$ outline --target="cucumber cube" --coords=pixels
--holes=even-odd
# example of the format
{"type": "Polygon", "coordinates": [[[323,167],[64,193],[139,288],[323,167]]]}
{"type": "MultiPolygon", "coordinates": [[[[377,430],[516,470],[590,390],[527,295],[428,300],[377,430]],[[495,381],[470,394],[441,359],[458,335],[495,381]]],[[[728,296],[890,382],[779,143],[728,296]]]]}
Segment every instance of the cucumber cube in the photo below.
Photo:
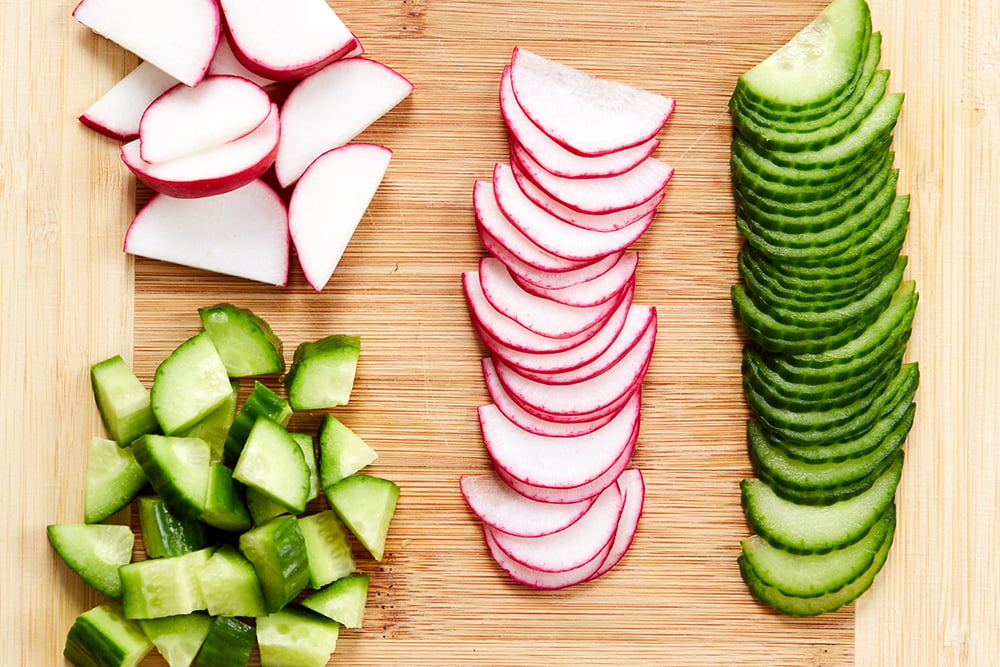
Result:
{"type": "Polygon", "coordinates": [[[326,587],[307,596],[300,602],[303,606],[334,620],[346,627],[354,629],[362,627],[365,611],[370,578],[368,574],[356,573],[341,578],[333,582],[326,587]]]}
{"type": "Polygon", "coordinates": [[[163,499],[157,496],[144,496],[138,498],[138,514],[144,549],[148,558],[159,558],[177,556],[199,550],[209,546],[214,542],[209,526],[196,518],[184,517],[173,512],[163,499]]]}
{"type": "Polygon", "coordinates": [[[91,441],[89,446],[85,486],[85,500],[84,519],[86,523],[99,523],[126,505],[147,484],[147,478],[142,468],[135,459],[133,451],[130,447],[120,447],[116,441],[95,437],[91,441]]]}
{"type": "Polygon", "coordinates": [[[309,570],[305,542],[296,517],[284,514],[239,536],[239,549],[253,565],[260,581],[267,611],[276,612],[295,598],[309,584],[309,570]]]}
{"type": "Polygon", "coordinates": [[[123,617],[120,606],[115,602],[95,607],[78,616],[68,632],[63,654],[68,661],[79,667],[136,667],[150,652],[154,646],[137,623],[123,617]]]}
{"type": "Polygon", "coordinates": [[[234,479],[254,489],[296,513],[304,511],[310,491],[310,472],[298,443],[282,426],[264,416],[257,420],[250,433],[233,471],[234,479]]]}
{"type": "Polygon", "coordinates": [[[277,373],[284,369],[283,347],[280,339],[276,336],[267,322],[247,309],[237,307],[231,304],[224,303],[208,308],[203,308],[198,311],[203,327],[207,331],[231,377],[241,377],[277,373]]]}
{"type": "Polygon", "coordinates": [[[195,612],[190,614],[153,619],[144,619],[137,621],[144,633],[150,638],[157,650],[170,666],[190,666],[197,655],[213,623],[213,619],[207,613],[195,612]]]}
{"type": "Polygon", "coordinates": [[[214,616],[258,617],[267,614],[259,579],[253,565],[238,551],[230,545],[224,543],[216,551],[201,570],[199,578],[208,613],[214,616]]]}
{"type": "Polygon", "coordinates": [[[109,524],[54,524],[47,527],[47,535],[53,547],[63,560],[91,586],[100,593],[111,598],[121,598],[122,588],[118,572],[120,566],[130,562],[134,543],[134,535],[128,526],[109,524]]]}
{"type": "Polygon", "coordinates": [[[214,410],[187,430],[176,434],[187,437],[197,437],[209,443],[211,452],[211,461],[223,460],[225,444],[236,415],[239,395],[239,383],[236,379],[231,384],[232,391],[229,397],[214,410]]]}
{"type": "Polygon", "coordinates": [[[190,428],[231,397],[232,387],[224,364],[207,333],[203,331],[180,344],[159,366],[155,373],[150,397],[153,414],[165,434],[175,434],[190,428]]]}
{"type": "Polygon", "coordinates": [[[326,488],[359,471],[377,459],[377,453],[358,435],[332,415],[326,414],[319,433],[319,449],[320,479],[322,487],[326,488]]]}
{"type": "Polygon", "coordinates": [[[231,532],[241,532],[247,530],[251,527],[251,519],[245,503],[233,479],[231,470],[220,462],[215,462],[210,465],[208,491],[205,503],[205,509],[200,518],[207,524],[216,528],[231,532]]]}
{"type": "Polygon", "coordinates": [[[244,667],[248,664],[253,646],[255,633],[253,627],[236,618],[221,616],[216,616],[195,662],[193,667],[244,667]]]}
{"type": "Polygon", "coordinates": [[[256,632],[262,667],[323,667],[327,665],[335,649],[339,633],[339,624],[330,619],[302,608],[289,607],[270,615],[258,619],[256,632]]]}
{"type": "Polygon", "coordinates": [[[300,344],[294,353],[293,360],[285,379],[290,404],[295,409],[307,410],[331,408],[348,404],[354,383],[360,351],[360,337],[348,335],[333,335],[318,340],[300,344]]]}
{"type": "Polygon", "coordinates": [[[201,439],[174,436],[146,435],[136,440],[132,446],[135,457],[145,473],[152,487],[174,512],[184,518],[198,518],[204,511],[209,479],[211,456],[210,445],[201,439]]]}
{"type": "Polygon", "coordinates": [[[125,617],[131,619],[159,618],[185,614],[205,609],[205,603],[199,580],[200,572],[211,557],[212,549],[208,548],[179,556],[139,561],[123,565],[119,570],[123,590],[122,609],[125,617]]]}
{"type": "Polygon", "coordinates": [[[390,522],[394,514],[400,492],[400,488],[393,481],[369,475],[357,474],[346,478],[325,489],[325,494],[329,504],[343,522],[377,561],[382,560],[390,522]]]}
{"type": "Polygon", "coordinates": [[[112,438],[122,446],[126,446],[136,438],[146,433],[156,432],[159,428],[151,408],[150,393],[141,383],[120,355],[116,355],[92,366],[90,370],[91,380],[96,402],[103,421],[112,438]]]}
{"type": "Polygon", "coordinates": [[[332,510],[327,510],[299,518],[299,526],[305,541],[309,566],[311,588],[317,589],[353,572],[355,568],[355,564],[345,528],[332,510]]]}
{"type": "Polygon", "coordinates": [[[282,426],[287,425],[292,413],[292,409],[288,402],[265,385],[259,382],[255,382],[254,387],[237,414],[227,436],[224,451],[225,460],[230,463],[235,463],[239,456],[250,432],[259,417],[266,417],[282,426]]]}

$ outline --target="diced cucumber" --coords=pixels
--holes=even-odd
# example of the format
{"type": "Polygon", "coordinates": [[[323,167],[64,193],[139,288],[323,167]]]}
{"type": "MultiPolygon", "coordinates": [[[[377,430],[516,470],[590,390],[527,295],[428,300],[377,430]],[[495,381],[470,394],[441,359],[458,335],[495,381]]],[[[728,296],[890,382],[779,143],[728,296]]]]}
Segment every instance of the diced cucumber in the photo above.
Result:
{"type": "Polygon", "coordinates": [[[143,619],[182,615],[205,609],[205,603],[199,580],[200,572],[210,558],[213,548],[207,548],[178,556],[138,561],[121,566],[119,570],[123,591],[122,606],[124,617],[132,619],[143,619]]]}
{"type": "Polygon", "coordinates": [[[295,607],[286,608],[264,617],[257,619],[256,635],[260,653],[261,667],[323,667],[328,664],[337,644],[340,625],[335,621],[306,609],[295,607]]]}
{"type": "Polygon", "coordinates": [[[319,436],[319,474],[322,487],[326,488],[359,471],[377,459],[377,453],[357,434],[331,414],[327,413],[324,417],[319,436]]]}
{"type": "Polygon", "coordinates": [[[205,504],[205,509],[199,518],[209,525],[222,530],[232,532],[241,532],[247,530],[251,527],[251,519],[245,503],[233,479],[231,470],[222,463],[217,461],[210,465],[208,489],[205,504]]]}
{"type": "Polygon", "coordinates": [[[225,365],[230,377],[240,377],[278,373],[284,370],[283,348],[281,340],[276,336],[267,322],[249,310],[226,303],[222,303],[209,308],[202,308],[198,311],[203,327],[208,333],[225,365]]]}
{"type": "Polygon", "coordinates": [[[198,422],[188,429],[176,435],[188,437],[197,437],[209,443],[212,461],[222,460],[226,441],[237,411],[239,392],[239,383],[236,379],[231,382],[232,392],[224,402],[198,422]]]}
{"type": "Polygon", "coordinates": [[[333,510],[326,510],[308,516],[300,517],[298,521],[305,542],[310,576],[310,586],[316,590],[336,580],[349,574],[355,570],[355,563],[347,536],[347,532],[333,510]]]}
{"type": "Polygon", "coordinates": [[[136,440],[132,446],[136,459],[145,473],[152,487],[174,512],[185,518],[198,518],[204,511],[208,487],[211,456],[210,445],[201,439],[175,436],[147,435],[136,440]]]}
{"type": "Polygon", "coordinates": [[[257,617],[266,614],[264,599],[259,580],[253,565],[235,548],[228,544],[222,544],[212,555],[199,574],[199,580],[208,613],[214,616],[249,617],[257,617]]]}
{"type": "Polygon", "coordinates": [[[282,426],[287,424],[292,414],[292,409],[288,402],[262,383],[255,381],[254,387],[237,414],[227,436],[224,453],[225,461],[233,465],[238,459],[248,435],[259,417],[266,417],[282,426]]]}
{"type": "Polygon", "coordinates": [[[294,599],[309,584],[309,570],[305,542],[296,517],[284,514],[239,536],[239,549],[253,565],[258,576],[268,613],[277,611],[294,599]]]}
{"type": "Polygon", "coordinates": [[[259,525],[267,522],[276,517],[290,513],[290,509],[273,500],[268,496],[251,487],[244,487],[244,494],[247,507],[254,525],[259,525]]]}
{"type": "Polygon", "coordinates": [[[170,435],[189,429],[231,397],[232,387],[226,369],[207,332],[203,331],[180,344],[156,369],[150,395],[152,409],[157,421],[165,434],[170,435]]]}
{"type": "Polygon", "coordinates": [[[299,445],[284,427],[264,416],[257,420],[248,437],[233,471],[233,478],[265,495],[296,513],[303,512],[308,499],[310,487],[310,472],[299,445]]]}
{"type": "Polygon", "coordinates": [[[362,627],[364,619],[370,576],[364,573],[356,573],[338,579],[322,589],[305,597],[301,602],[302,606],[308,608],[336,621],[345,627],[353,629],[362,627]]]}
{"type": "Polygon", "coordinates": [[[47,534],[51,544],[67,565],[81,576],[83,580],[100,593],[110,598],[121,598],[122,590],[118,572],[119,567],[130,562],[134,543],[134,535],[128,526],[109,524],[52,524],[47,527],[47,534]]]}
{"type": "Polygon", "coordinates": [[[90,373],[93,390],[98,409],[111,438],[123,446],[129,445],[133,440],[141,435],[158,431],[159,427],[151,409],[150,394],[120,355],[116,355],[91,366],[90,373]]]}
{"type": "Polygon", "coordinates": [[[295,409],[307,410],[331,408],[348,404],[354,384],[360,352],[360,337],[351,335],[333,335],[321,339],[300,344],[294,353],[293,360],[285,379],[290,404],[295,409]]]}
{"type": "Polygon", "coordinates": [[[231,617],[219,616],[215,617],[193,667],[244,667],[248,664],[253,647],[255,633],[253,627],[238,619],[231,617]]]}
{"type": "Polygon", "coordinates": [[[194,612],[190,614],[153,619],[141,619],[137,622],[170,667],[190,667],[197,655],[213,623],[213,618],[203,612],[194,612]]]}
{"type": "Polygon", "coordinates": [[[382,561],[389,526],[395,511],[400,491],[400,487],[388,479],[362,474],[354,474],[324,489],[329,505],[354,535],[377,561],[382,561]]]}
{"type": "Polygon", "coordinates": [[[320,483],[318,463],[315,443],[312,435],[305,433],[298,433],[290,432],[291,436],[299,446],[302,452],[303,458],[309,471],[309,487],[308,500],[312,500],[318,497],[321,487],[320,483]]]}
{"type": "Polygon", "coordinates": [[[84,519],[86,523],[99,523],[126,505],[147,483],[146,475],[136,460],[131,446],[122,447],[115,441],[95,436],[89,444],[85,488],[84,519]]]}
{"type": "Polygon", "coordinates": [[[209,527],[197,518],[186,517],[176,514],[163,499],[157,496],[141,496],[138,500],[138,515],[145,553],[148,558],[160,558],[178,556],[211,546],[214,542],[214,537],[209,527]]]}
{"type": "Polygon", "coordinates": [[[135,667],[149,654],[154,646],[137,623],[123,617],[120,607],[116,602],[97,606],[79,615],[68,632],[63,654],[67,660],[78,667],[135,667]]]}

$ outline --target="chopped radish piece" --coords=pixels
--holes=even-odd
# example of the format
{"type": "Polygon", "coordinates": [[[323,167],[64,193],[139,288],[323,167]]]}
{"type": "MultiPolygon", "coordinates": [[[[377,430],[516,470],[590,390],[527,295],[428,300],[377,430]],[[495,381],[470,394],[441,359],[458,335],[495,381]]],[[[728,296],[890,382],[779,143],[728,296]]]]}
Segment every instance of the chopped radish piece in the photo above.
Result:
{"type": "Polygon", "coordinates": [[[258,178],[274,161],[281,133],[277,104],[272,104],[270,113],[265,121],[251,133],[235,141],[188,156],[154,164],[147,162],[140,157],[141,140],[137,139],[122,146],[121,153],[123,161],[141,180],[158,192],[177,198],[186,198],[210,196],[234,190],[258,178]]]}
{"type": "Polygon", "coordinates": [[[147,61],[143,61],[90,106],[78,119],[84,125],[106,136],[121,141],[129,141],[139,136],[139,125],[143,113],[152,101],[178,83],[177,79],[165,73],[147,61]]]}
{"type": "Polygon", "coordinates": [[[241,188],[225,194],[194,199],[177,199],[162,195],[155,196],[138,212],[128,229],[123,247],[126,253],[277,285],[286,285],[290,258],[286,207],[276,192],[262,181],[256,180],[241,188]]]}
{"type": "Polygon", "coordinates": [[[300,79],[343,57],[356,48],[356,39],[325,0],[219,0],[234,55],[248,69],[258,75],[281,81],[288,81],[300,79]]]}
{"type": "Polygon", "coordinates": [[[154,65],[177,80],[193,87],[205,76],[220,37],[220,14],[216,0],[81,0],[72,13],[75,18],[90,29],[154,65]]]}
{"type": "Polygon", "coordinates": [[[319,157],[309,166],[298,181],[291,196],[289,207],[289,224],[292,239],[305,277],[316,291],[321,291],[330,279],[360,221],[363,217],[382,181],[390,162],[392,150],[373,144],[357,143],[330,150],[319,157]]]}
{"type": "Polygon", "coordinates": [[[223,33],[207,72],[208,75],[230,75],[242,77],[262,87],[266,87],[275,83],[275,80],[268,77],[261,76],[247,69],[236,57],[233,51],[227,35],[223,33]]]}
{"type": "Polygon", "coordinates": [[[498,546],[492,532],[484,525],[484,538],[490,554],[504,572],[514,580],[536,589],[549,590],[555,590],[565,588],[590,580],[594,576],[608,556],[611,550],[611,542],[589,562],[577,568],[560,572],[546,572],[525,566],[512,558],[498,546]]]}
{"type": "Polygon", "coordinates": [[[516,99],[527,116],[546,134],[571,151],[586,155],[604,155],[640,144],[654,137],[664,125],[674,108],[674,100],[660,95],[616,82],[594,77],[574,68],[548,59],[519,47],[514,49],[511,60],[511,82],[516,99]]]}
{"type": "Polygon", "coordinates": [[[516,492],[495,474],[462,476],[460,480],[460,489],[468,505],[480,520],[500,532],[523,537],[538,537],[563,530],[580,519],[593,504],[594,498],[570,504],[557,504],[534,501],[516,492]]]}
{"type": "Polygon", "coordinates": [[[630,469],[623,472],[616,482],[625,500],[623,510],[619,520],[617,531],[610,551],[598,571],[594,574],[594,578],[601,576],[618,564],[630,547],[636,533],[643,509],[645,496],[645,486],[642,474],[639,469],[630,469]]]}
{"type": "Polygon", "coordinates": [[[245,136],[261,125],[271,112],[272,104],[266,92],[258,85],[241,77],[226,75],[222,76],[207,76],[195,87],[178,84],[153,101],[142,115],[139,127],[140,155],[145,162],[159,163],[184,157],[229,143],[245,136]]]}
{"type": "Polygon", "coordinates": [[[324,152],[347,143],[409,95],[413,87],[408,80],[390,68],[376,61],[363,58],[351,58],[337,61],[300,81],[292,90],[282,108],[282,138],[275,165],[278,180],[283,188],[295,182],[314,159],[324,152]]]}
{"type": "Polygon", "coordinates": [[[513,274],[511,278],[527,292],[541,298],[549,299],[555,303],[579,307],[592,307],[605,302],[621,294],[626,285],[634,281],[638,262],[638,255],[635,251],[623,254],[610,270],[590,279],[556,288],[540,287],[513,274]]]}

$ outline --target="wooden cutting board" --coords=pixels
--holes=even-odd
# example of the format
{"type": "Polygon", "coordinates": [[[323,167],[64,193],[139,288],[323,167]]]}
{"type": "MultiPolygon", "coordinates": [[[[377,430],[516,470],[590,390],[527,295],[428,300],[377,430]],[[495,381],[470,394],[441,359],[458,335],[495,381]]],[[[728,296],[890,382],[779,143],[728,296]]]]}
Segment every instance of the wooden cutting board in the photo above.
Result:
{"type": "MultiPolygon", "coordinates": [[[[875,26],[884,33],[883,65],[892,69],[891,87],[908,95],[895,140],[902,190],[913,195],[911,232],[905,249],[922,298],[909,354],[923,370],[917,422],[908,443],[896,545],[875,586],[855,605],[816,619],[786,619],[751,600],[734,562],[747,529],[739,505],[738,483],[750,470],[741,434],[748,413],[739,388],[739,352],[742,341],[727,301],[739,245],[729,187],[727,100],[736,77],[803,27],[825,4],[817,0],[620,2],[411,0],[338,3],[336,9],[374,57],[408,76],[416,86],[412,96],[362,136],[396,151],[386,179],[328,288],[316,294],[294,268],[289,287],[275,288],[121,254],[122,233],[143,194],[117,158],[117,145],[80,127],[74,118],[136,62],[71,19],[72,2],[0,3],[3,127],[0,364],[4,403],[1,442],[10,473],[0,492],[1,665],[58,665],[65,633],[75,616],[98,602],[46,544],[45,524],[81,521],[86,442],[101,431],[86,375],[90,364],[121,352],[146,382],[163,356],[198,329],[197,308],[228,300],[267,318],[291,352],[297,343],[335,332],[360,334],[364,348],[352,405],[335,412],[380,452],[372,472],[397,480],[403,491],[384,562],[358,561],[373,577],[366,629],[342,632],[334,662],[343,665],[1000,665],[997,546],[1000,532],[997,317],[1000,310],[998,206],[998,0],[872,0],[875,26]],[[593,73],[673,96],[678,105],[656,154],[678,170],[654,224],[635,247],[640,253],[636,301],[659,308],[657,349],[644,386],[643,428],[634,461],[648,483],[647,507],[633,546],[619,567],[598,581],[559,592],[539,592],[515,584],[496,568],[458,491],[459,475],[489,470],[474,411],[487,400],[478,362],[484,352],[470,327],[458,278],[484,254],[475,235],[470,188],[507,155],[496,94],[501,69],[517,44],[593,73]]],[[[302,428],[315,427],[316,414],[297,417],[302,428]]],[[[153,655],[143,665],[166,664],[153,655]]]]}

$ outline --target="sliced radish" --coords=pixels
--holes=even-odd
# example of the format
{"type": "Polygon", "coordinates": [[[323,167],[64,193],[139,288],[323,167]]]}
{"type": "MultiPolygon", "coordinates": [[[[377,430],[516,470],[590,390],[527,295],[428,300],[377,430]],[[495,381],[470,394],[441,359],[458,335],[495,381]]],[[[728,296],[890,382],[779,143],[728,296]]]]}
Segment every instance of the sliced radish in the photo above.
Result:
{"type": "Polygon", "coordinates": [[[87,27],[152,64],[175,79],[193,87],[204,77],[214,54],[220,35],[220,13],[216,0],[172,0],[168,2],[156,0],[81,0],[74,9],[73,16],[87,27]]]}
{"type": "Polygon", "coordinates": [[[559,572],[546,572],[525,566],[512,558],[498,546],[490,530],[484,525],[484,538],[489,551],[492,557],[503,571],[514,580],[533,588],[545,590],[554,590],[566,588],[587,581],[593,577],[606,559],[611,550],[611,542],[589,562],[577,568],[559,572]]]}
{"type": "Polygon", "coordinates": [[[154,164],[147,162],[140,157],[140,140],[136,139],[122,146],[121,155],[124,162],[137,177],[158,192],[177,198],[191,198],[221,194],[241,187],[262,175],[274,161],[281,133],[277,104],[272,104],[268,117],[258,128],[241,139],[185,157],[154,164]]]}
{"type": "Polygon", "coordinates": [[[177,79],[159,69],[148,61],[143,61],[90,106],[78,119],[84,125],[106,136],[121,141],[129,141],[138,137],[140,120],[144,111],[153,100],[178,83],[177,79]]]}
{"type": "Polygon", "coordinates": [[[530,240],[550,253],[567,259],[581,261],[594,260],[625,249],[639,238],[651,224],[655,210],[647,213],[645,217],[619,230],[604,232],[589,230],[574,226],[550,214],[533,203],[519,187],[511,167],[503,164],[497,164],[494,170],[493,185],[497,203],[507,219],[530,240]]]}
{"type": "Polygon", "coordinates": [[[590,307],[580,307],[565,305],[528,293],[513,280],[505,266],[497,258],[485,257],[480,260],[479,269],[480,282],[484,296],[496,310],[529,330],[544,336],[555,338],[569,338],[599,326],[607,320],[625,294],[624,289],[620,289],[611,299],[590,307]]]}
{"type": "Polygon", "coordinates": [[[513,277],[523,286],[529,285],[538,289],[561,289],[590,281],[603,275],[613,268],[621,261],[625,252],[621,251],[589,263],[579,268],[561,272],[554,272],[541,270],[524,262],[501,246],[496,248],[497,252],[492,254],[498,259],[505,264],[513,277]]]}
{"type": "Polygon", "coordinates": [[[356,47],[356,38],[325,0],[219,0],[227,33],[235,56],[247,69],[261,76],[281,81],[288,81],[300,79],[343,57],[356,47]]]}
{"type": "Polygon", "coordinates": [[[619,521],[615,537],[610,550],[601,566],[593,576],[595,578],[601,576],[609,571],[619,563],[629,549],[634,539],[643,510],[645,495],[645,484],[641,471],[637,469],[628,469],[621,474],[617,481],[618,487],[624,497],[624,506],[619,521]]]}
{"type": "Polygon", "coordinates": [[[492,537],[500,549],[513,559],[528,567],[546,572],[563,572],[577,569],[591,561],[601,553],[607,551],[606,547],[613,542],[617,527],[624,505],[624,498],[616,485],[612,484],[598,496],[590,508],[580,519],[561,531],[537,537],[523,537],[511,535],[489,528],[492,537]]]}
{"type": "Polygon", "coordinates": [[[483,439],[495,468],[513,478],[532,485],[550,488],[574,488],[594,481],[614,465],[623,452],[634,445],[639,429],[638,413],[633,410],[619,412],[610,422],[593,432],[571,438],[545,436],[529,433],[511,421],[494,405],[480,406],[478,412],[483,439]]]}
{"type": "Polygon", "coordinates": [[[589,75],[579,70],[518,47],[514,49],[511,60],[511,84],[518,102],[528,117],[549,136],[571,151],[586,155],[603,155],[643,143],[656,135],[674,110],[674,100],[635,87],[589,75]]]}
{"type": "Polygon", "coordinates": [[[495,474],[463,475],[460,480],[460,489],[466,502],[479,519],[497,531],[523,537],[538,537],[563,530],[581,518],[593,504],[594,498],[570,504],[544,503],[530,499],[516,492],[495,474]]]}
{"type": "Polygon", "coordinates": [[[523,289],[530,294],[561,304],[583,308],[592,307],[610,300],[619,295],[629,283],[634,281],[638,262],[638,254],[633,251],[623,254],[611,269],[596,277],[562,287],[554,288],[541,287],[512,274],[512,279],[523,289]]]}
{"type": "Polygon", "coordinates": [[[553,140],[535,125],[527,116],[516,100],[510,81],[510,69],[508,65],[504,70],[501,80],[500,93],[500,109],[511,138],[548,171],[557,175],[572,178],[618,175],[630,170],[650,156],[659,145],[659,141],[653,138],[636,146],[595,157],[587,157],[571,152],[553,140]]]}
{"type": "Polygon", "coordinates": [[[382,181],[390,162],[392,151],[376,144],[356,143],[331,150],[318,157],[306,170],[296,184],[289,203],[289,222],[291,237],[306,279],[316,291],[321,291],[328,282],[382,181]]]}
{"type": "Polygon", "coordinates": [[[126,233],[124,249],[127,253],[276,285],[286,285],[289,262],[289,240],[286,209],[281,197],[263,181],[256,180],[241,188],[224,194],[194,199],[177,199],[162,195],[154,196],[136,215],[126,233]]]}
{"type": "Polygon", "coordinates": [[[145,162],[160,163],[184,157],[229,143],[245,136],[261,125],[271,112],[272,103],[268,95],[260,86],[244,78],[230,75],[207,76],[195,87],[178,84],[153,101],[142,115],[139,127],[140,155],[145,162]]]}
{"type": "Polygon", "coordinates": [[[208,75],[228,75],[239,76],[253,82],[262,87],[266,87],[275,83],[276,81],[268,77],[261,76],[249,70],[238,60],[233,52],[228,36],[223,32],[207,72],[208,75]]]}
{"type": "Polygon", "coordinates": [[[408,80],[390,68],[376,61],[364,58],[351,58],[337,61],[303,79],[293,88],[282,108],[282,138],[275,164],[277,178],[282,187],[287,187],[296,181],[309,164],[322,153],[347,143],[409,95],[413,87],[408,80]]]}

